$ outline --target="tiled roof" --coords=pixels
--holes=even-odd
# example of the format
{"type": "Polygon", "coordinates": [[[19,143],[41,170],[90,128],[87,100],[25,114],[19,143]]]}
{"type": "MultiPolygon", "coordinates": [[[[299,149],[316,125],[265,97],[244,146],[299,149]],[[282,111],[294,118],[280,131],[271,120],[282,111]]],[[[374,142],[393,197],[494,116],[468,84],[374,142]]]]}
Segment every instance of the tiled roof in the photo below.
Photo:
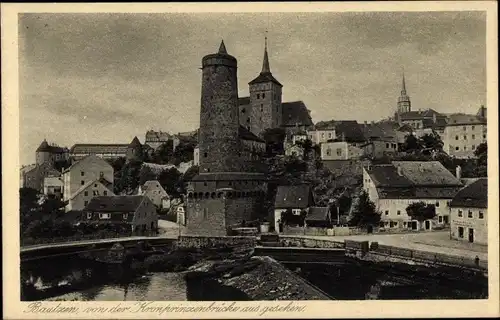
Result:
{"type": "Polygon", "coordinates": [[[393,161],[392,164],[396,167],[401,167],[403,175],[412,182],[414,186],[461,186],[461,182],[438,161],[393,161]]]}
{"type": "Polygon", "coordinates": [[[336,135],[338,138],[345,137],[346,142],[362,142],[366,140],[360,125],[359,125],[357,121],[353,120],[343,120],[341,121],[336,121],[335,124],[336,135]]]}
{"type": "Polygon", "coordinates": [[[329,220],[329,208],[327,207],[311,207],[309,210],[308,214],[306,217],[306,221],[324,221],[329,220]]]}
{"type": "Polygon", "coordinates": [[[250,103],[250,97],[242,97],[238,98],[238,103],[240,106],[245,105],[249,105],[250,103]]]}
{"type": "Polygon", "coordinates": [[[70,171],[73,168],[79,164],[85,161],[89,158],[93,157],[99,160],[104,162],[110,166],[111,168],[111,165],[103,159],[93,154],[91,154],[84,156],[84,157],[77,161],[72,163],[69,167],[63,170],[63,173],[70,171]]]}
{"type": "Polygon", "coordinates": [[[297,125],[304,126],[313,126],[313,123],[311,117],[307,108],[303,101],[295,101],[293,102],[288,102],[282,103],[282,116],[283,126],[293,126],[297,125]]]}
{"type": "Polygon", "coordinates": [[[390,164],[384,165],[376,165],[367,170],[376,187],[410,187],[413,185],[411,181],[404,176],[403,175],[399,175],[396,167],[390,164]]]}
{"type": "Polygon", "coordinates": [[[426,109],[428,110],[418,111],[412,111],[404,113],[403,113],[399,115],[402,120],[417,120],[425,118],[433,118],[434,114],[436,117],[440,117],[441,115],[436,111],[432,109],[426,109]]]}
{"type": "Polygon", "coordinates": [[[129,145],[130,147],[134,147],[139,146],[140,148],[141,144],[139,140],[138,140],[137,136],[135,136],[129,145]]]}
{"type": "Polygon", "coordinates": [[[92,198],[89,203],[85,209],[85,211],[97,212],[121,212],[119,213],[135,212],[139,207],[143,201],[146,201],[147,197],[140,195],[135,195],[133,196],[100,196],[92,198]]]}
{"type": "Polygon", "coordinates": [[[466,207],[483,208],[487,208],[488,204],[488,183],[487,178],[481,178],[459,191],[453,199],[450,204],[451,207],[466,207]]]}
{"type": "Polygon", "coordinates": [[[383,138],[392,138],[396,137],[396,131],[399,126],[396,122],[382,122],[380,123],[376,123],[366,124],[362,125],[363,132],[366,139],[383,138]]]}
{"type": "Polygon", "coordinates": [[[289,208],[304,209],[313,205],[312,195],[310,186],[306,184],[301,184],[303,185],[278,186],[275,202],[275,208],[279,209],[284,208],[289,208]]]}
{"type": "Polygon", "coordinates": [[[272,82],[279,85],[280,86],[282,86],[280,82],[274,78],[274,77],[271,72],[261,72],[255,79],[249,82],[249,84],[263,83],[272,82]]]}
{"type": "Polygon", "coordinates": [[[75,144],[70,151],[73,154],[98,154],[107,153],[122,154],[126,154],[129,144],[75,144]]]}
{"type": "Polygon", "coordinates": [[[448,126],[470,125],[477,124],[486,124],[486,119],[482,117],[476,115],[466,114],[453,114],[448,117],[447,127],[448,126]]]}

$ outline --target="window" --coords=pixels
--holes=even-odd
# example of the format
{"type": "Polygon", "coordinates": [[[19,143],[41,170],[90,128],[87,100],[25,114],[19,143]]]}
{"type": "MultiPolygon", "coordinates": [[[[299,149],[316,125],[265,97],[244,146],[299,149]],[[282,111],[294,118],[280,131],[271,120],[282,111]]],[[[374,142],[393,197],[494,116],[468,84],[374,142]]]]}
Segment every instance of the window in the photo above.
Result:
{"type": "Polygon", "coordinates": [[[205,159],[208,155],[208,153],[206,151],[204,154],[205,159]]]}
{"type": "Polygon", "coordinates": [[[337,155],[340,156],[342,155],[342,149],[341,148],[337,148],[336,151],[337,155]]]}
{"type": "Polygon", "coordinates": [[[260,111],[263,112],[263,104],[261,104],[260,111]]]}
{"type": "Polygon", "coordinates": [[[326,153],[329,157],[331,154],[331,150],[329,147],[326,152],[326,153]]]}
{"type": "Polygon", "coordinates": [[[91,219],[92,217],[92,213],[88,212],[90,213],[87,213],[87,219],[91,219]]]}
{"type": "Polygon", "coordinates": [[[439,207],[439,201],[436,201],[435,206],[435,207],[439,207]]]}
{"type": "Polygon", "coordinates": [[[463,215],[463,214],[462,210],[458,210],[458,217],[462,217],[463,215]]]}
{"type": "Polygon", "coordinates": [[[472,145],[472,150],[475,150],[476,146],[474,145],[472,145]]]}
{"type": "Polygon", "coordinates": [[[88,201],[86,199],[84,202],[84,206],[87,206],[88,205],[88,201]]]}
{"type": "Polygon", "coordinates": [[[441,223],[442,223],[443,217],[442,216],[438,216],[438,222],[441,223]]]}
{"type": "Polygon", "coordinates": [[[101,171],[100,173],[100,177],[103,177],[104,176],[104,172],[101,171]]]}
{"type": "Polygon", "coordinates": [[[475,135],[473,134],[471,137],[471,139],[475,139],[475,135]]]}
{"type": "Polygon", "coordinates": [[[464,131],[466,131],[466,127],[464,125],[463,130],[464,131]]]}
{"type": "Polygon", "coordinates": [[[458,151],[459,149],[459,147],[455,147],[455,150],[458,151]]]}
{"type": "Polygon", "coordinates": [[[88,196],[88,191],[85,191],[84,194],[84,196],[88,196]]]}
{"type": "Polygon", "coordinates": [[[246,110],[244,107],[241,111],[242,114],[245,114],[246,110]]]}
{"type": "Polygon", "coordinates": [[[459,136],[457,135],[455,138],[455,140],[459,140],[459,136]]]}
{"type": "Polygon", "coordinates": [[[263,100],[265,97],[265,93],[263,93],[262,96],[263,100]]]}
{"type": "MultiPolygon", "coordinates": [[[[472,126],[472,130],[476,129],[475,128],[475,126],[472,126]]],[[[473,136],[474,136],[474,135],[473,134],[473,136]]]]}
{"type": "Polygon", "coordinates": [[[467,149],[466,145],[465,147],[464,145],[464,151],[468,150],[467,149]]]}
{"type": "Polygon", "coordinates": [[[208,218],[208,210],[209,209],[205,208],[203,210],[203,218],[206,219],[208,218]]]}
{"type": "Polygon", "coordinates": [[[248,123],[250,123],[250,118],[248,117],[246,121],[248,123]]]}
{"type": "Polygon", "coordinates": [[[389,143],[386,143],[386,148],[389,148],[389,143]]]}
{"type": "Polygon", "coordinates": [[[322,132],[321,137],[324,138],[324,133],[323,134],[322,132]]]}
{"type": "Polygon", "coordinates": [[[98,196],[99,195],[99,191],[98,190],[94,190],[93,192],[93,196],[98,196]]]}
{"type": "Polygon", "coordinates": [[[486,139],[486,134],[483,134],[483,139],[486,139]]]}
{"type": "Polygon", "coordinates": [[[468,212],[468,218],[473,218],[473,213],[470,209],[468,212]]]}
{"type": "Polygon", "coordinates": [[[260,99],[260,94],[257,94],[257,99],[260,99]]]}
{"type": "Polygon", "coordinates": [[[276,106],[276,112],[279,112],[279,108],[280,107],[276,106]]]}
{"type": "Polygon", "coordinates": [[[126,220],[128,218],[128,214],[123,214],[123,219],[126,220]]]}
{"type": "Polygon", "coordinates": [[[110,214],[108,213],[100,213],[99,216],[100,219],[110,219],[110,214]]]}
{"type": "Polygon", "coordinates": [[[462,227],[458,227],[458,236],[459,238],[463,238],[464,236],[464,228],[462,227]]]}
{"type": "Polygon", "coordinates": [[[464,140],[467,140],[467,136],[465,134],[464,136],[464,140]]]}
{"type": "Polygon", "coordinates": [[[84,180],[81,180],[81,185],[84,185],[85,184],[84,180]]]}
{"type": "Polygon", "coordinates": [[[397,210],[397,215],[400,215],[401,213],[401,211],[399,210],[397,210]]]}
{"type": "Polygon", "coordinates": [[[97,184],[94,184],[94,187],[97,187],[97,184]]]}
{"type": "Polygon", "coordinates": [[[81,175],[82,176],[86,175],[85,174],[82,170],[81,175]]]}
{"type": "Polygon", "coordinates": [[[481,211],[479,211],[478,218],[480,219],[484,219],[484,213],[481,211]]]}
{"type": "Polygon", "coordinates": [[[385,212],[385,215],[389,215],[389,211],[387,209],[385,212]]]}
{"type": "Polygon", "coordinates": [[[104,196],[107,196],[108,194],[108,192],[107,191],[103,191],[104,196]]]}

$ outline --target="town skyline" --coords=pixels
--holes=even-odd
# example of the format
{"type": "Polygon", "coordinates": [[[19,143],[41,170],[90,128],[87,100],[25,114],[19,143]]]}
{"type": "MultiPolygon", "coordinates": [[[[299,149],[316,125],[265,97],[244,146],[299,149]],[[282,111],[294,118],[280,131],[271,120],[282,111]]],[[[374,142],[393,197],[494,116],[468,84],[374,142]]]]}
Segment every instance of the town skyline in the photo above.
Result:
{"type": "Polygon", "coordinates": [[[198,127],[199,117],[201,77],[200,70],[202,56],[217,51],[220,40],[224,39],[228,52],[238,59],[238,88],[240,97],[248,96],[248,84],[261,70],[265,37],[267,29],[270,65],[274,76],[283,84],[283,101],[303,100],[310,110],[314,122],[332,119],[366,121],[379,120],[393,115],[401,88],[402,67],[405,71],[406,87],[412,101],[412,110],[432,108],[441,113],[463,112],[475,113],[481,104],[486,105],[486,69],[485,14],[480,12],[398,13],[221,14],[154,14],[150,15],[104,14],[20,14],[20,159],[22,164],[33,163],[35,150],[43,139],[70,147],[76,143],[129,143],[135,135],[142,140],[146,131],[151,129],[174,132],[190,131],[198,127]],[[308,25],[324,32],[308,32],[303,28],[308,25]]]}

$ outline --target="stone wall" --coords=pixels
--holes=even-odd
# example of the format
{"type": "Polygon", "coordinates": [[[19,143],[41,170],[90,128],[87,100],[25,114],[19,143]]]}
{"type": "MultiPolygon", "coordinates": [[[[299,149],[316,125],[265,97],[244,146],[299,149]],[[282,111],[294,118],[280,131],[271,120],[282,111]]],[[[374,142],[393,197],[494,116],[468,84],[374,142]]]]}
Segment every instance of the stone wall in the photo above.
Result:
{"type": "Polygon", "coordinates": [[[280,236],[280,241],[283,246],[295,247],[318,248],[344,248],[344,243],[342,242],[328,240],[318,239],[310,239],[301,237],[285,236],[280,236]]]}
{"type": "Polygon", "coordinates": [[[248,248],[255,247],[256,243],[255,237],[238,237],[222,236],[218,237],[198,236],[188,236],[182,235],[177,242],[177,248],[195,248],[199,249],[216,247],[220,246],[241,247],[248,248]]]}
{"type": "Polygon", "coordinates": [[[202,235],[225,236],[227,232],[225,221],[224,205],[225,201],[223,198],[214,198],[216,199],[210,198],[197,199],[191,198],[187,199],[186,212],[186,229],[184,233],[194,235],[202,235]]]}

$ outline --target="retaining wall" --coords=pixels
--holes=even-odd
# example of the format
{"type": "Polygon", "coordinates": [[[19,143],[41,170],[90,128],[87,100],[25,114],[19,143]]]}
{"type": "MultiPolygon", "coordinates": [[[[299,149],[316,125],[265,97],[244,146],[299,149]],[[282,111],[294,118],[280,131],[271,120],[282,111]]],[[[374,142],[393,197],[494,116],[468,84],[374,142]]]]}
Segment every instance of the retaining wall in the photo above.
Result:
{"type": "Polygon", "coordinates": [[[177,248],[209,248],[225,246],[236,247],[255,247],[256,243],[256,238],[254,237],[237,236],[231,237],[232,236],[215,237],[193,236],[181,236],[177,242],[177,248]]]}

